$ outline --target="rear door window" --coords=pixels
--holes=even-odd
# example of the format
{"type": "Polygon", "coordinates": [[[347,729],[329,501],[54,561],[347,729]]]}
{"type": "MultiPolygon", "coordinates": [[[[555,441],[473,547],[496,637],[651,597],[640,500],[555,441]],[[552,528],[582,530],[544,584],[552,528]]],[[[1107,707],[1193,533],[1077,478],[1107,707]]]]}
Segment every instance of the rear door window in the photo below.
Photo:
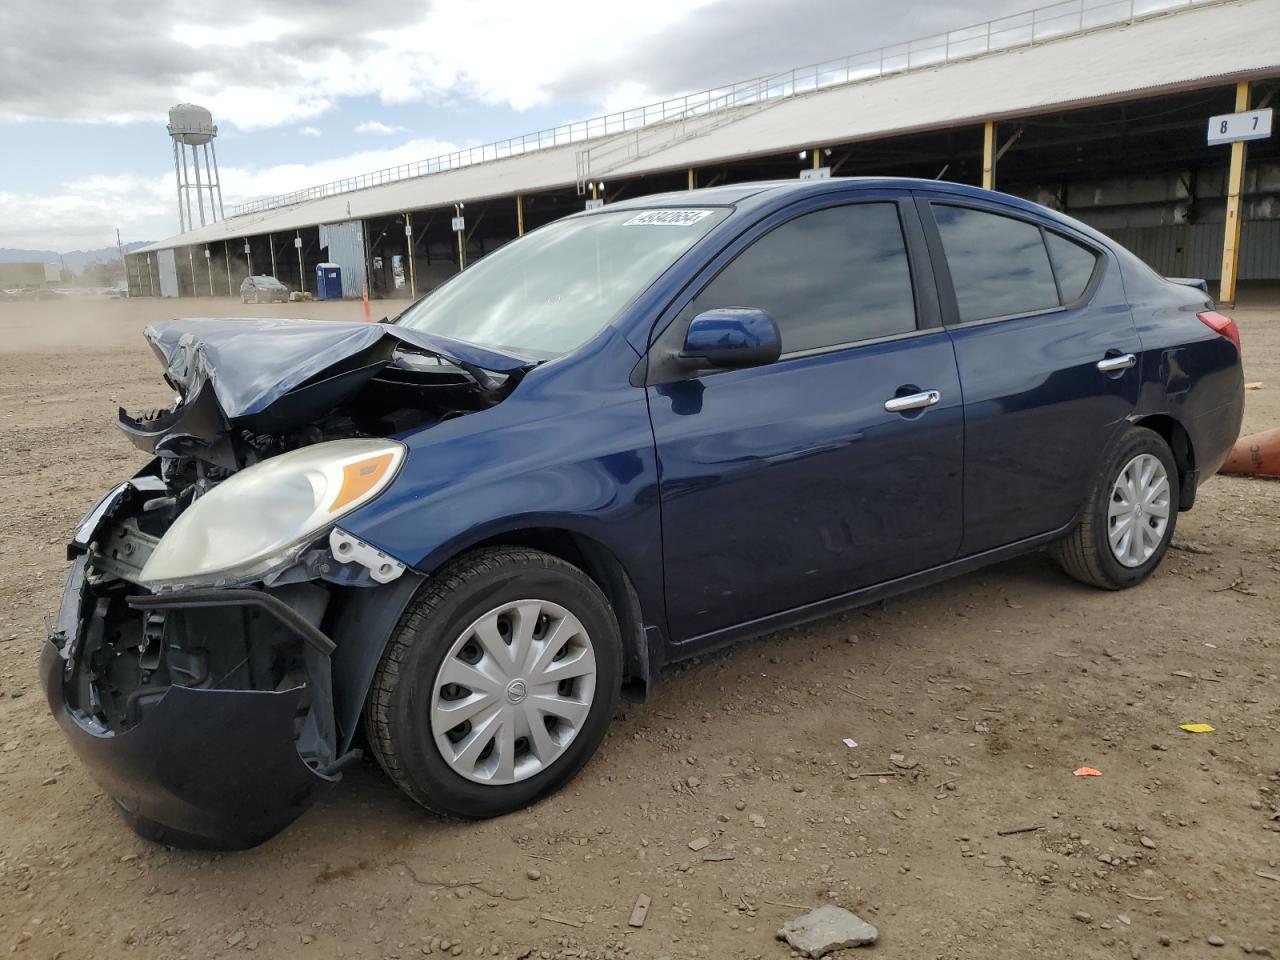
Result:
{"type": "Polygon", "coordinates": [[[724,307],[754,307],[768,312],[779,328],[784,353],[795,353],[916,330],[916,312],[907,251],[897,206],[894,202],[865,202],[834,207],[803,214],[776,227],[741,253],[706,286],[683,312],[684,320],[709,309],[724,307]]]}
{"type": "Polygon", "coordinates": [[[976,209],[936,203],[931,205],[950,271],[961,322],[1029,313],[1058,307],[1060,303],[1057,284],[1040,227],[1028,222],[976,209]]]}
{"type": "Polygon", "coordinates": [[[1095,252],[1055,232],[1046,230],[1045,237],[1051,260],[1058,282],[1062,303],[1067,304],[1075,302],[1086,292],[1097,264],[1098,258],[1095,252]]]}

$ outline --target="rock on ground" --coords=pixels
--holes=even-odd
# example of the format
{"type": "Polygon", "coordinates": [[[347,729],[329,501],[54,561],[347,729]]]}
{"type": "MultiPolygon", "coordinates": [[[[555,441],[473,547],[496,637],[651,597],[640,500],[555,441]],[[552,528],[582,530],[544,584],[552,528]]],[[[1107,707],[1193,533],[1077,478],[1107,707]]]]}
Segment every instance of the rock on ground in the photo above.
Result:
{"type": "Polygon", "coordinates": [[[778,939],[784,940],[804,956],[811,958],[819,958],[831,951],[843,948],[873,944],[878,938],[878,929],[854,914],[842,908],[828,905],[819,907],[796,919],[787,922],[778,932],[778,939]]]}

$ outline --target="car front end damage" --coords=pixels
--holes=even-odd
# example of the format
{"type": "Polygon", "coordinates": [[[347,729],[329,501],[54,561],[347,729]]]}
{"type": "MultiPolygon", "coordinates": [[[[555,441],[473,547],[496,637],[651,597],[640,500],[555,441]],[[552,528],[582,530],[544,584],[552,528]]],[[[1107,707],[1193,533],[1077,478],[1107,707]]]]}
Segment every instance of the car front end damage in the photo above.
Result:
{"type": "MultiPolygon", "coordinates": [[[[174,845],[226,849],[252,847],[278,833],[317,800],[360,753],[352,747],[369,684],[386,640],[424,577],[404,563],[342,530],[341,520],[387,489],[403,464],[406,448],[391,435],[499,403],[514,374],[468,374],[461,364],[387,338],[318,323],[312,349],[329,348],[325,364],[302,375],[263,369],[272,345],[242,322],[225,337],[207,325],[171,338],[172,352],[160,349],[165,337],[147,331],[180,395],[169,409],[135,417],[120,411],[120,427],[133,443],[155,457],[137,476],[113,489],[83,520],[67,549],[72,565],[56,620],[39,667],[51,710],[77,754],[138,834],[174,845]],[[333,337],[348,337],[344,350],[333,348],[333,337]]],[[[307,337],[299,327],[286,336],[307,337]]]]}
{"type": "Polygon", "coordinates": [[[56,622],[51,628],[39,670],[51,710],[78,755],[132,827],[143,836],[175,845],[227,849],[251,847],[270,838],[303,813],[360,753],[351,748],[363,694],[382,645],[422,577],[335,527],[268,579],[237,586],[152,590],[138,578],[160,538],[155,524],[167,492],[157,477],[144,475],[114,490],[69,548],[75,554],[56,622]]]}

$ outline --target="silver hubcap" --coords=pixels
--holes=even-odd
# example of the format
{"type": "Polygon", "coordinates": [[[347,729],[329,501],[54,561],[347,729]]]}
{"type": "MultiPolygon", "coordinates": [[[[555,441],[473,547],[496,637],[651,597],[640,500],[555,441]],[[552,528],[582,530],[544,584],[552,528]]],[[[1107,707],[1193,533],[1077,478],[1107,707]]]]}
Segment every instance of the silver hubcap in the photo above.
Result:
{"type": "Polygon", "coordinates": [[[564,753],[586,721],[595,691],[596,665],[591,641],[581,622],[567,609],[544,600],[522,600],[503,604],[480,617],[458,636],[444,659],[433,686],[431,705],[432,733],[442,757],[455,772],[471,781],[494,786],[526,780],[549,767],[564,753]]]}
{"type": "Polygon", "coordinates": [[[1149,560],[1161,543],[1166,531],[1170,514],[1170,484],[1165,468],[1158,458],[1149,454],[1141,454],[1130,461],[1121,471],[1112,488],[1108,512],[1108,538],[1113,555],[1125,567],[1137,567],[1149,560]]]}

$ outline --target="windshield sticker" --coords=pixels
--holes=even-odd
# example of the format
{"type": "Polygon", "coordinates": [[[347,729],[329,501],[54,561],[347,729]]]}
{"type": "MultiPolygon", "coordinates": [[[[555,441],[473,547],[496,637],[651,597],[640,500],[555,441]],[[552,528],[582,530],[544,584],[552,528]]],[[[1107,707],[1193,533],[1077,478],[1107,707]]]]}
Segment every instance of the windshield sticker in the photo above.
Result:
{"type": "Polygon", "coordinates": [[[639,214],[625,221],[623,225],[655,225],[690,226],[711,215],[713,211],[704,209],[700,210],[695,209],[685,210],[665,209],[667,210],[654,210],[639,214]]]}

